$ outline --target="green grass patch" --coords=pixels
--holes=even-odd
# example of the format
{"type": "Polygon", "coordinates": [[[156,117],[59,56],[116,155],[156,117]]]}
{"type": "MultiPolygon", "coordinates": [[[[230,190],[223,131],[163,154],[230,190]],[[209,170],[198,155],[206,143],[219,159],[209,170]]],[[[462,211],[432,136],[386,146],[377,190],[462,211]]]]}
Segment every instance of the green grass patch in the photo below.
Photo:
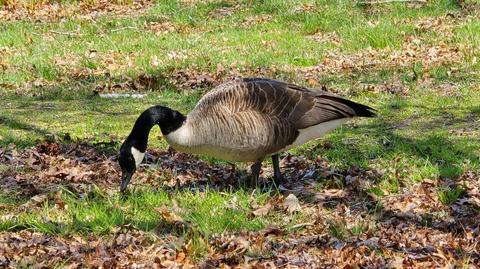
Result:
{"type": "Polygon", "coordinates": [[[205,236],[225,232],[223,231],[259,230],[269,223],[268,219],[251,215],[250,203],[254,201],[261,205],[265,203],[270,193],[251,195],[242,190],[226,192],[220,192],[207,190],[203,192],[177,191],[171,194],[164,191],[145,188],[133,192],[126,196],[122,196],[118,194],[111,195],[97,188],[86,195],[79,196],[67,191],[60,196],[64,204],[60,207],[52,200],[47,200],[37,207],[30,208],[28,212],[21,213],[9,220],[3,221],[0,225],[2,231],[28,230],[37,231],[49,234],[89,234],[104,235],[116,228],[125,225],[131,225],[137,229],[145,231],[153,231],[162,225],[162,218],[158,209],[164,207],[170,210],[192,226],[194,230],[205,236]]]}
{"type": "Polygon", "coordinates": [[[455,202],[464,195],[465,195],[466,191],[464,188],[457,186],[450,188],[444,188],[438,191],[437,196],[439,201],[446,205],[449,205],[455,202]]]}
{"type": "MultiPolygon", "coordinates": [[[[184,5],[175,0],[158,3],[144,14],[134,17],[102,16],[94,21],[75,18],[51,23],[38,23],[26,21],[3,23],[0,38],[0,47],[15,50],[5,56],[6,68],[0,75],[0,81],[18,86],[40,79],[48,81],[74,80],[79,67],[93,73],[97,70],[107,70],[113,76],[123,75],[136,76],[143,73],[156,74],[175,69],[192,68],[215,70],[218,65],[254,68],[273,66],[285,66],[300,67],[316,65],[322,61],[326,50],[338,47],[343,52],[353,53],[365,49],[400,48],[407,36],[416,35],[415,20],[430,16],[442,16],[456,8],[452,1],[436,1],[421,9],[410,9],[400,5],[393,5],[393,10],[372,16],[362,8],[349,1],[334,2],[326,1],[284,1],[240,2],[238,8],[226,2],[200,3],[193,5],[184,5]],[[336,33],[341,41],[339,45],[314,41],[308,36],[316,33],[336,33]],[[169,22],[174,30],[158,35],[145,25],[169,22]],[[250,20],[266,15],[270,16],[262,22],[245,24],[250,20]],[[152,66],[151,60],[154,56],[158,58],[160,66],[152,66]],[[98,57],[92,59],[90,51],[97,51],[98,57]],[[230,8],[226,15],[221,14],[221,8],[230,8]],[[311,10],[303,11],[305,6],[312,6],[311,10]],[[78,33],[78,35],[58,34],[63,33],[78,33]],[[406,23],[400,19],[412,19],[406,23]],[[126,68],[128,62],[134,63],[126,68]]],[[[471,23],[458,30],[457,38],[462,42],[475,39],[477,24],[471,23]]],[[[94,75],[91,80],[105,80],[100,76],[94,75]]]]}

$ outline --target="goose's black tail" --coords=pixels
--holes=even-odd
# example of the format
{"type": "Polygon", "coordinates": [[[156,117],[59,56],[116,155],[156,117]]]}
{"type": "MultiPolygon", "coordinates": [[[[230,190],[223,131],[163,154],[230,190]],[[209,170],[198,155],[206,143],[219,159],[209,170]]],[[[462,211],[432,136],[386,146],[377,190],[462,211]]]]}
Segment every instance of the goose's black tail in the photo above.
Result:
{"type": "Polygon", "coordinates": [[[327,95],[323,95],[322,97],[328,99],[330,99],[334,101],[345,105],[352,109],[355,113],[356,114],[352,116],[361,117],[377,117],[377,114],[373,111],[377,111],[376,110],[368,106],[348,100],[340,97],[327,95]]]}

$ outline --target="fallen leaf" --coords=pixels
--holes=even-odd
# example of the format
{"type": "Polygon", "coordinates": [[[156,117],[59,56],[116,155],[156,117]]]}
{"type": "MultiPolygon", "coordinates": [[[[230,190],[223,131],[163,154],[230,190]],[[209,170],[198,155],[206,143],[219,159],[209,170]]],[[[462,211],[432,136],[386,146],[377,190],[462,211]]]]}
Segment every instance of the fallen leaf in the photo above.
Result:
{"type": "Polygon", "coordinates": [[[187,255],[183,252],[178,252],[177,255],[176,260],[177,262],[181,262],[185,260],[186,256],[187,255]]]}
{"type": "Polygon", "coordinates": [[[284,199],[283,205],[287,210],[290,213],[301,211],[301,206],[297,197],[293,194],[289,194],[285,200],[284,199]]]}
{"type": "Polygon", "coordinates": [[[39,194],[30,198],[30,200],[25,203],[21,205],[21,208],[25,209],[29,209],[30,208],[38,205],[42,203],[48,199],[48,195],[46,194],[39,194]]]}
{"type": "Polygon", "coordinates": [[[182,222],[184,221],[183,218],[182,218],[171,211],[165,206],[161,207],[155,208],[156,211],[161,214],[162,217],[165,222],[171,223],[182,222]]]}
{"type": "Polygon", "coordinates": [[[284,231],[283,231],[277,227],[266,227],[262,232],[264,237],[270,236],[268,235],[280,236],[284,235],[284,231]]]}
{"type": "Polygon", "coordinates": [[[229,202],[225,201],[225,204],[226,208],[229,208],[233,210],[239,210],[240,206],[239,208],[238,201],[238,197],[236,196],[234,196],[229,202]]]}
{"type": "Polygon", "coordinates": [[[159,63],[158,58],[155,54],[153,57],[152,55],[151,64],[151,65],[155,67],[159,66],[159,63]]]}
{"type": "Polygon", "coordinates": [[[273,206],[269,203],[268,203],[263,206],[259,206],[259,207],[251,213],[256,216],[266,216],[270,211],[272,207],[273,206]]]}

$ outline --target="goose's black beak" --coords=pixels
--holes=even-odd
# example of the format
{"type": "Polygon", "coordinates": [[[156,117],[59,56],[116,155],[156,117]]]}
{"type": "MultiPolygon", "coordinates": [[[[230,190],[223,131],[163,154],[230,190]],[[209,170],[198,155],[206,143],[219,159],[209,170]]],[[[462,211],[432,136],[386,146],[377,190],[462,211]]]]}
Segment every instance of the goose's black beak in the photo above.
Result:
{"type": "Polygon", "coordinates": [[[122,171],[121,184],[120,191],[123,193],[126,189],[133,175],[133,172],[124,171],[123,173],[122,171]]]}

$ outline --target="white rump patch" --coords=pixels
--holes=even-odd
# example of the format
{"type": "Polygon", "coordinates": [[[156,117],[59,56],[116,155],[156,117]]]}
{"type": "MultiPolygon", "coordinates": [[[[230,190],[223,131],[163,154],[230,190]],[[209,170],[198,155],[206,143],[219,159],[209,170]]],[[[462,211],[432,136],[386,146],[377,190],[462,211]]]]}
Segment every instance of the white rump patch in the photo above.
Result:
{"type": "Polygon", "coordinates": [[[307,128],[299,130],[299,134],[295,141],[292,144],[281,150],[282,151],[301,145],[307,142],[321,137],[328,132],[332,130],[349,120],[351,118],[344,118],[321,123],[316,125],[311,126],[307,128]]]}
{"type": "Polygon", "coordinates": [[[145,153],[138,150],[134,147],[131,147],[131,152],[135,160],[136,166],[137,168],[143,160],[145,155],[145,153]]]}

